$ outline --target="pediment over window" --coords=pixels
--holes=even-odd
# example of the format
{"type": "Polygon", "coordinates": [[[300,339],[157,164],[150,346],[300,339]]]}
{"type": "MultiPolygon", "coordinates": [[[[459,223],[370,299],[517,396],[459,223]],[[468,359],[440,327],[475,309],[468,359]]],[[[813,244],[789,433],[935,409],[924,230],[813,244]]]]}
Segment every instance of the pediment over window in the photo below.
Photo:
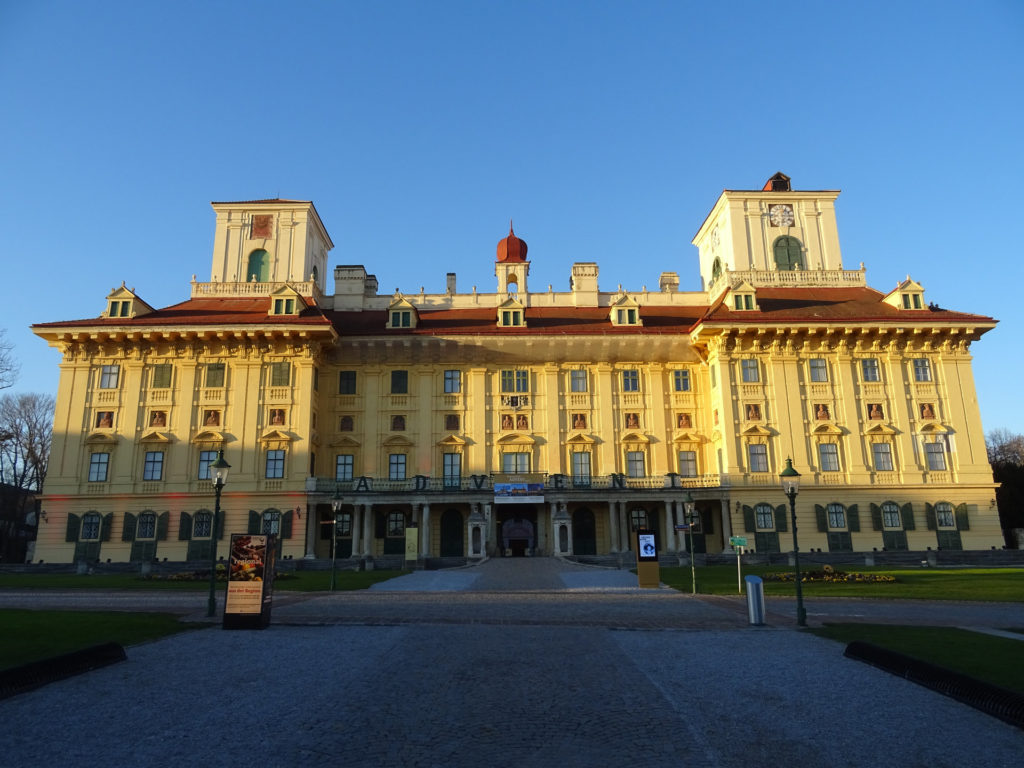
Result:
{"type": "Polygon", "coordinates": [[[347,436],[342,436],[329,443],[329,447],[353,448],[357,448],[361,446],[359,442],[347,436]]]}
{"type": "Polygon", "coordinates": [[[952,431],[937,421],[929,421],[922,425],[919,431],[923,433],[944,434],[952,431]]]}
{"type": "Polygon", "coordinates": [[[692,431],[688,431],[679,434],[675,437],[674,437],[672,442],[675,444],[690,444],[703,442],[703,437],[697,433],[692,431]]]}
{"type": "Polygon", "coordinates": [[[101,432],[93,432],[85,439],[84,443],[91,445],[112,445],[117,443],[117,438],[113,435],[101,432]]]}
{"type": "Polygon", "coordinates": [[[133,290],[126,288],[123,281],[121,285],[106,296],[107,303],[106,310],[100,316],[107,318],[125,318],[138,317],[151,313],[155,310],[135,294],[133,290]]]}
{"type": "Polygon", "coordinates": [[[646,436],[637,432],[632,432],[624,434],[620,441],[622,443],[639,443],[648,444],[652,441],[646,436]]]}
{"type": "Polygon", "coordinates": [[[467,440],[456,435],[449,435],[437,443],[438,446],[443,447],[463,447],[469,444],[467,440]]]}
{"type": "Polygon", "coordinates": [[[813,429],[811,433],[818,435],[843,435],[843,430],[833,424],[821,424],[813,429]]]}
{"type": "Polygon", "coordinates": [[[728,302],[729,309],[740,311],[759,310],[756,300],[756,291],[750,283],[745,280],[732,288],[732,298],[728,302]]]}
{"type": "Polygon", "coordinates": [[[883,302],[902,310],[919,310],[926,309],[923,287],[908,275],[906,279],[898,284],[896,288],[882,299],[883,302]]]}
{"type": "Polygon", "coordinates": [[[276,442],[291,442],[293,438],[287,433],[281,430],[274,428],[270,428],[264,432],[260,439],[263,442],[273,441],[276,442]]]}
{"type": "Polygon", "coordinates": [[[496,320],[498,327],[526,327],[525,308],[522,302],[514,296],[510,296],[498,305],[497,310],[496,320]]]}
{"type": "Polygon", "coordinates": [[[193,442],[200,443],[222,443],[225,441],[225,437],[222,432],[214,430],[205,430],[200,432],[193,438],[193,442]]]}
{"type": "Polygon", "coordinates": [[[643,324],[640,314],[639,304],[632,297],[627,294],[623,294],[610,303],[610,310],[609,319],[613,326],[642,326],[643,324]]]}
{"type": "Polygon", "coordinates": [[[418,312],[415,306],[399,292],[396,293],[388,308],[386,328],[393,329],[409,329],[416,328],[418,324],[418,312]]]}
{"type": "Polygon", "coordinates": [[[301,295],[294,287],[287,283],[270,292],[270,302],[268,315],[298,315],[305,307],[305,303],[301,295]]]}
{"type": "Polygon", "coordinates": [[[497,444],[503,446],[532,446],[536,444],[536,440],[528,435],[518,434],[514,434],[505,436],[497,440],[497,444]]]}
{"type": "Polygon", "coordinates": [[[578,434],[565,441],[569,445],[591,445],[596,444],[596,440],[590,436],[585,434],[578,434]]]}
{"type": "Polygon", "coordinates": [[[742,436],[761,436],[768,437],[772,435],[772,431],[761,425],[753,424],[741,431],[742,436]]]}
{"type": "Polygon", "coordinates": [[[140,443],[155,444],[166,444],[172,442],[170,436],[165,433],[160,432],[156,430],[151,430],[143,435],[139,440],[140,443]]]}
{"type": "Polygon", "coordinates": [[[866,435],[894,435],[898,432],[893,428],[884,424],[876,424],[864,431],[866,435]]]}
{"type": "Polygon", "coordinates": [[[410,447],[414,445],[414,443],[404,436],[399,435],[395,435],[388,438],[380,443],[384,446],[389,447],[410,447]]]}

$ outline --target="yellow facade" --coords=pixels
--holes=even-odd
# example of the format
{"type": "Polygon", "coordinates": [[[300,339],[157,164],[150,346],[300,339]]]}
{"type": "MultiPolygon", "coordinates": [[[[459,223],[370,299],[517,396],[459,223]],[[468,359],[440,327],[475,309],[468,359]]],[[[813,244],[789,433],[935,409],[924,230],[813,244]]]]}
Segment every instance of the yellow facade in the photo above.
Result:
{"type": "Polygon", "coordinates": [[[34,331],[63,352],[52,453],[35,556],[44,562],[208,559],[211,532],[279,531],[284,558],[329,557],[336,496],[341,496],[338,557],[405,559],[406,529],[417,525],[418,559],[503,554],[596,555],[628,551],[634,526],[655,529],[663,552],[684,551],[690,540],[679,531],[687,491],[696,502],[698,551],[729,552],[729,536],[742,536],[758,552],[792,550],[792,528],[777,476],[789,456],[803,477],[797,507],[801,549],[832,551],[986,549],[1003,545],[971,370],[969,347],[995,320],[926,305],[922,285],[909,280],[886,296],[865,286],[864,269],[844,270],[835,219],[835,191],[794,192],[779,174],[762,190],[724,192],[695,236],[703,291],[680,292],[676,273],[663,272],[657,291],[600,291],[596,263],[574,264],[570,292],[531,291],[526,245],[511,232],[498,246],[496,293],[458,293],[452,274],[444,294],[378,294],[376,280],[360,266],[335,266],[333,294],[327,288],[327,255],[333,245],[311,202],[278,200],[218,203],[210,283],[193,282],[189,301],[157,310],[123,287],[110,294],[100,318],[36,325],[34,331]],[[223,497],[224,523],[215,526],[208,466],[221,449],[232,467],[223,497]]]}

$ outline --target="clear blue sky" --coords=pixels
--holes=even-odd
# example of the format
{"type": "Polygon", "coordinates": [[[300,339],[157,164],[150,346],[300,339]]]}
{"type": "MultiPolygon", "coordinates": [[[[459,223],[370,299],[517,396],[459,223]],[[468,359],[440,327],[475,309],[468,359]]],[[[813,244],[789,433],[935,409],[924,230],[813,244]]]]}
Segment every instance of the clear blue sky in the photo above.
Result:
{"type": "Polygon", "coordinates": [[[778,169],[791,176],[797,189],[842,189],[837,208],[844,263],[866,262],[869,285],[886,291],[910,273],[942,307],[996,316],[1001,325],[972,347],[984,427],[1024,432],[1021,386],[1022,290],[1024,3],[1014,0],[968,2],[318,2],[0,2],[0,226],[6,288],[0,318],[24,366],[14,391],[56,391],[59,355],[27,331],[29,323],[98,316],[108,290],[124,281],[155,307],[186,299],[190,276],[208,280],[214,220],[208,201],[278,197],[313,199],[335,243],[330,263],[363,263],[380,278],[381,291],[443,291],[445,272],[457,271],[460,289],[493,290],[494,247],[512,219],[531,249],[531,285],[566,290],[573,261],[599,261],[601,288],[655,286],[661,270],[679,271],[684,291],[700,287],[692,238],[722,188],[757,188],[778,169]]]}

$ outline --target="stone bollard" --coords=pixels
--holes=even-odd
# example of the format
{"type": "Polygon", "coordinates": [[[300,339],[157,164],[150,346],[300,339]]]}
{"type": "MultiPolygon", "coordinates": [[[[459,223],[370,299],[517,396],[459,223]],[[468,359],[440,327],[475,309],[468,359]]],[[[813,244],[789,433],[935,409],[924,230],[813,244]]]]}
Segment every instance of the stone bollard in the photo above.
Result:
{"type": "Polygon", "coordinates": [[[865,553],[865,566],[875,566],[875,558],[874,553],[865,553]]]}

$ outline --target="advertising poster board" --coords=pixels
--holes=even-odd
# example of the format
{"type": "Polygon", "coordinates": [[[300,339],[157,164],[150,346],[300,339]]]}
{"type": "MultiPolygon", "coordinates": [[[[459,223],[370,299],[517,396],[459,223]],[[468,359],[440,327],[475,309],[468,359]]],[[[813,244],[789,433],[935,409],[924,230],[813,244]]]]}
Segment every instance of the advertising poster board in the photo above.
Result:
{"type": "Polygon", "coordinates": [[[406,561],[413,561],[417,560],[418,554],[418,550],[419,530],[417,524],[411,524],[406,527],[405,534],[405,557],[406,561]]]}
{"type": "Polygon", "coordinates": [[[227,593],[223,621],[224,629],[266,628],[270,622],[273,582],[276,560],[276,535],[232,534],[229,555],[227,593]]]}
{"type": "Polygon", "coordinates": [[[542,482],[505,482],[503,483],[494,483],[495,504],[510,503],[544,503],[544,486],[542,482]]]}
{"type": "Polygon", "coordinates": [[[660,567],[658,562],[657,539],[655,532],[644,530],[637,530],[635,537],[637,564],[638,586],[642,588],[658,588],[660,584],[660,567]]]}

